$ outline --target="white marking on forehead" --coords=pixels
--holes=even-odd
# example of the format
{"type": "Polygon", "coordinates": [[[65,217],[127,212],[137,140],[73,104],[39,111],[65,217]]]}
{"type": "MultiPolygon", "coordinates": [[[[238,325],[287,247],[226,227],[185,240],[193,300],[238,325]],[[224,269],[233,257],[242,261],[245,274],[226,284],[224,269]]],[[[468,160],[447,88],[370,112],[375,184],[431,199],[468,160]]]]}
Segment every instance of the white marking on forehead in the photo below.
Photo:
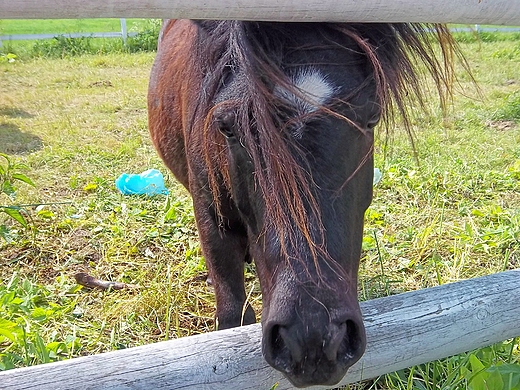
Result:
{"type": "MultiPolygon", "coordinates": [[[[309,67],[299,69],[291,78],[297,91],[290,91],[280,86],[275,87],[274,93],[288,102],[296,111],[296,115],[303,117],[316,111],[328,101],[336,92],[338,88],[328,81],[326,77],[317,69],[309,67]]],[[[296,137],[301,137],[304,123],[300,121],[296,124],[294,133],[296,137]]]]}
{"type": "Polygon", "coordinates": [[[299,71],[293,79],[295,86],[303,93],[305,98],[309,100],[307,103],[306,108],[311,112],[316,110],[319,106],[324,105],[326,101],[332,97],[336,89],[317,69],[307,68],[299,71]]]}
{"type": "Polygon", "coordinates": [[[292,76],[292,80],[297,90],[296,94],[278,85],[275,89],[275,94],[285,99],[289,102],[296,108],[299,115],[311,113],[315,111],[334,95],[336,89],[319,70],[312,68],[302,68],[292,76]]]}

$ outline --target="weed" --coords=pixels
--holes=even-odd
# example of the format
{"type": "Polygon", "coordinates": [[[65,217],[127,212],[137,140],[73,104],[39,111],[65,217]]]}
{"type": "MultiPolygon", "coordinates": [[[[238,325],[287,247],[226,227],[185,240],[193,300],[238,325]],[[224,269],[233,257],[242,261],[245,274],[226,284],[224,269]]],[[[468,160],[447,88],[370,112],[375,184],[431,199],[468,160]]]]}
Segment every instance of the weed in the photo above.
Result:
{"type": "Polygon", "coordinates": [[[64,36],[58,36],[50,40],[41,40],[36,42],[33,47],[33,54],[38,57],[58,58],[62,58],[66,57],[92,53],[92,38],[88,37],[84,37],[72,38],[64,36]]]}
{"type": "Polygon", "coordinates": [[[3,348],[0,354],[0,371],[20,366],[27,366],[55,361],[68,356],[76,339],[72,338],[62,338],[57,332],[44,336],[46,324],[58,322],[63,322],[63,316],[72,311],[74,302],[69,299],[61,297],[56,302],[56,297],[45,287],[37,285],[26,279],[22,280],[15,272],[6,285],[0,285],[0,344],[3,348]],[[50,339],[48,342],[44,341],[44,337],[50,339]]]}
{"type": "MultiPolygon", "coordinates": [[[[509,121],[513,121],[520,122],[520,90],[517,90],[502,99],[502,104],[494,113],[492,118],[495,120],[509,121]]],[[[519,51],[519,57],[520,55],[520,49],[519,51]]]]}
{"type": "Polygon", "coordinates": [[[6,53],[0,53],[0,63],[11,63],[15,62],[17,57],[16,54],[8,52],[6,53]]]}
{"type": "MultiPolygon", "coordinates": [[[[6,154],[0,153],[0,158],[4,159],[4,163],[0,163],[0,195],[5,195],[4,199],[6,198],[14,200],[16,196],[16,182],[23,182],[34,187],[34,184],[31,179],[20,171],[28,168],[25,164],[13,162],[11,158],[6,154]]],[[[20,224],[25,228],[29,228],[29,223],[27,219],[27,214],[19,205],[0,205],[0,213],[3,213],[20,224]]],[[[5,224],[0,224],[0,235],[6,242],[13,242],[13,231],[5,224]]]]}

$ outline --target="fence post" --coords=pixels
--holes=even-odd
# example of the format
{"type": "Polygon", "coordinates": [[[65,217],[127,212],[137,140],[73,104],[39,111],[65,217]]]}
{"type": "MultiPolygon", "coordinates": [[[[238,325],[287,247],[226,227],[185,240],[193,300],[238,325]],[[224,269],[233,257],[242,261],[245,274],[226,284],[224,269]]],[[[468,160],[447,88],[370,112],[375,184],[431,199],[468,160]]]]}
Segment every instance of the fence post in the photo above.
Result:
{"type": "Polygon", "coordinates": [[[125,18],[121,18],[120,21],[121,29],[121,33],[124,47],[127,43],[128,34],[126,20],[125,18]]]}

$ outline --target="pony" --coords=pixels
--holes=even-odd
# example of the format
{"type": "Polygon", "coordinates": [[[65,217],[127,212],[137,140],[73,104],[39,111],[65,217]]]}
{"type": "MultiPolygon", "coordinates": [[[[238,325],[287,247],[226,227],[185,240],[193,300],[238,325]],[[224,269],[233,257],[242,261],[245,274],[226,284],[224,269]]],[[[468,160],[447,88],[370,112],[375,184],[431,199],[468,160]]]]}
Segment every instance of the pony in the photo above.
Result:
{"type": "Polygon", "coordinates": [[[191,194],[203,253],[216,298],[216,322],[219,330],[254,323],[257,317],[246,299],[244,280],[244,263],[254,261],[262,292],[262,352],[267,362],[282,373],[297,387],[337,384],[364,352],[366,338],[357,295],[357,281],[363,233],[364,214],[372,199],[374,129],[380,121],[391,122],[391,113],[397,113],[407,124],[409,99],[424,105],[423,78],[424,70],[432,76],[443,104],[453,78],[453,59],[457,47],[444,24],[369,24],[167,20],[161,27],[157,55],[151,71],[148,96],[149,129],[153,143],[165,164],[191,194]]]}

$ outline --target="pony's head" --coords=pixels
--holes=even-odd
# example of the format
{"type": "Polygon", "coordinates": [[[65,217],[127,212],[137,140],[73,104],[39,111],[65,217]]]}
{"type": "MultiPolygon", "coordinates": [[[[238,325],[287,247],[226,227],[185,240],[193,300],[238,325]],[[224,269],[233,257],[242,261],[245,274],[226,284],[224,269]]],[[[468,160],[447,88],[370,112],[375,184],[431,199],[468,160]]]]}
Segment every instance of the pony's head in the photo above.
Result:
{"type": "MultiPolygon", "coordinates": [[[[372,25],[215,22],[200,22],[204,32],[200,37],[199,50],[204,56],[198,72],[206,75],[202,87],[203,96],[193,118],[202,123],[205,132],[204,152],[210,187],[217,210],[236,209],[247,232],[249,251],[256,265],[263,297],[263,353],[268,363],[282,372],[296,386],[337,383],[364,352],[366,341],[362,318],[357,297],[357,277],[362,243],[364,214],[372,199],[374,126],[395,107],[406,121],[406,100],[413,94],[421,104],[421,78],[416,70],[418,59],[430,71],[440,90],[450,85],[452,42],[444,27],[409,24],[376,24],[372,25]],[[439,42],[443,60],[437,61],[435,42],[439,42]]],[[[226,214],[222,212],[222,223],[226,224],[226,214]]]]}

